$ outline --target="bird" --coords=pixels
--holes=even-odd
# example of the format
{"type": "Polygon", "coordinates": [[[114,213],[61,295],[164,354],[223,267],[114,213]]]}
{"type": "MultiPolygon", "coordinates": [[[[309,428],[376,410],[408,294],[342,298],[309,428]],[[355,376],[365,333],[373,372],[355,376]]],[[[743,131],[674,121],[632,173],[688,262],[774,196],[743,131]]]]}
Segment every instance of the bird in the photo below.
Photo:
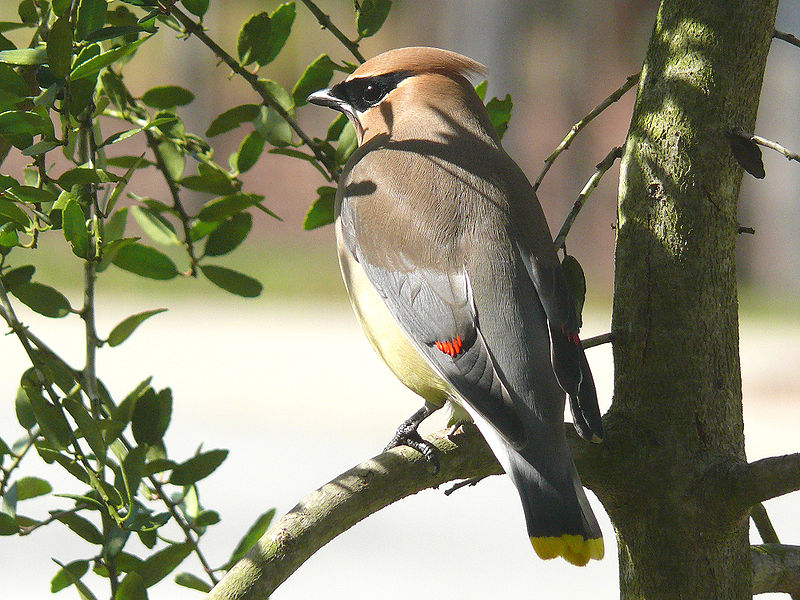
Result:
{"type": "Polygon", "coordinates": [[[355,128],[358,145],[342,169],[334,204],[337,249],[344,284],[359,322],[375,350],[401,382],[424,399],[423,407],[402,424],[387,448],[403,444],[417,449],[436,465],[435,449],[416,432],[420,423],[443,405],[451,406],[456,421],[472,419],[518,490],[531,545],[541,559],[560,557],[579,567],[604,556],[602,533],[586,497],[566,441],[564,414],[567,395],[578,435],[594,443],[602,440],[602,424],[593,378],[580,341],[577,312],[542,209],[527,177],[503,148],[488,113],[469,78],[486,73],[484,65],[452,51],[422,46],[388,50],[364,62],[340,83],[310,94],[308,102],[344,113],[355,128]]]}

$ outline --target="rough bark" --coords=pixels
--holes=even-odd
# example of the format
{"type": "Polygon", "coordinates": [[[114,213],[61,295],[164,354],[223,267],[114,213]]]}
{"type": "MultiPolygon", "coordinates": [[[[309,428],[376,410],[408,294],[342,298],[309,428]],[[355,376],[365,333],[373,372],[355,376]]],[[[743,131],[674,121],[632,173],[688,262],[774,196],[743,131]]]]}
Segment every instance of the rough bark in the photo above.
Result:
{"type": "Polygon", "coordinates": [[[737,234],[737,201],[742,172],[731,153],[726,132],[733,127],[753,131],[778,0],[746,0],[728,1],[662,0],[648,51],[621,167],[613,317],[615,382],[614,403],[606,419],[606,439],[600,452],[604,463],[613,465],[612,475],[594,486],[618,531],[622,599],[703,598],[749,598],[752,594],[747,508],[726,502],[728,490],[714,474],[745,463],[739,355],[735,254],[737,234]]]}

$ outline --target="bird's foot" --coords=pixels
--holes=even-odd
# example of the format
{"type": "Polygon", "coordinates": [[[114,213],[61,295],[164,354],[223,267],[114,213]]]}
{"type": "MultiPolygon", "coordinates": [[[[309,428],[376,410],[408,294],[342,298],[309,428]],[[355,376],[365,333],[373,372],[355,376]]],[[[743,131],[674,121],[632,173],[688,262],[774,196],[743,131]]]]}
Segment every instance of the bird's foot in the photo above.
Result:
{"type": "Polygon", "coordinates": [[[398,430],[388,445],[384,448],[384,452],[388,451],[396,447],[405,445],[421,453],[428,464],[433,474],[437,474],[440,469],[440,464],[436,454],[436,448],[432,443],[422,438],[415,428],[407,428],[404,423],[398,430]]]}

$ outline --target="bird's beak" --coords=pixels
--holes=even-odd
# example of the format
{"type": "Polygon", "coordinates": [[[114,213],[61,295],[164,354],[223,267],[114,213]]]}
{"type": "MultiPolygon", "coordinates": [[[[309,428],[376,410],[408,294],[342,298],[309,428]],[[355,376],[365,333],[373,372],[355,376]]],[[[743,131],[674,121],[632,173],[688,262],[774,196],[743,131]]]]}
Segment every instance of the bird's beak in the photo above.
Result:
{"type": "Polygon", "coordinates": [[[322,89],[310,94],[307,98],[307,102],[322,106],[326,106],[341,111],[343,101],[340,99],[332,95],[330,89],[322,89]]]}

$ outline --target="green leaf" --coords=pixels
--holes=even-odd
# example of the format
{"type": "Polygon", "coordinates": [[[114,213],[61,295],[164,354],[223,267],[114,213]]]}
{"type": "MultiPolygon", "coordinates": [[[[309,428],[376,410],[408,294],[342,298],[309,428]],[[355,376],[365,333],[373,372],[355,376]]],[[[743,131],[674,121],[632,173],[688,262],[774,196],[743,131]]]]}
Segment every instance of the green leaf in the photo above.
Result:
{"type": "Polygon", "coordinates": [[[216,198],[206,203],[197,216],[204,222],[222,221],[259,203],[265,198],[256,194],[237,193],[216,198]]]}
{"type": "Polygon", "coordinates": [[[122,470],[125,487],[125,491],[129,504],[133,504],[133,499],[136,495],[139,486],[144,473],[146,454],[146,446],[138,446],[130,450],[122,462],[122,470]]]}
{"type": "Polygon", "coordinates": [[[29,399],[24,387],[20,386],[17,391],[15,402],[15,411],[17,419],[21,426],[27,430],[31,430],[36,424],[36,418],[29,399]]]}
{"type": "Polygon", "coordinates": [[[129,44],[114,48],[91,58],[75,66],[70,74],[70,78],[74,81],[91,76],[125,56],[132,54],[138,47],[153,36],[147,36],[129,44]]]}
{"type": "Polygon", "coordinates": [[[114,600],[147,600],[148,597],[144,581],[141,575],[135,571],[128,572],[120,584],[114,597],[114,600]]]}
{"type": "Polygon", "coordinates": [[[109,335],[107,342],[111,347],[117,346],[124,342],[143,322],[152,316],[166,311],[168,309],[156,309],[139,313],[128,317],[114,327],[109,335]]]}
{"type": "Polygon", "coordinates": [[[51,5],[53,12],[58,16],[63,16],[64,14],[71,5],[71,0],[52,0],[51,5]]]}
{"type": "Polygon", "coordinates": [[[99,168],[78,167],[65,171],[57,180],[58,185],[67,191],[74,185],[84,185],[110,183],[117,182],[121,179],[117,174],[99,168]]]}
{"type": "Polygon", "coordinates": [[[154,108],[163,109],[186,105],[190,103],[194,100],[194,94],[188,90],[179,86],[167,85],[152,88],[146,92],[141,99],[145,104],[154,108]]]}
{"type": "Polygon", "coordinates": [[[230,568],[245,556],[255,544],[264,534],[267,530],[275,514],[275,509],[273,508],[259,516],[255,522],[240,541],[225,567],[226,569],[230,568]]]}
{"type": "Polygon", "coordinates": [[[52,124],[49,120],[34,112],[16,110],[7,111],[0,114],[0,135],[7,136],[12,136],[24,134],[33,135],[45,135],[52,130],[52,124]]]}
{"type": "Polygon", "coordinates": [[[167,388],[157,394],[149,387],[136,401],[132,415],[131,425],[134,438],[139,445],[145,444],[154,445],[161,441],[168,427],[171,418],[172,404],[171,390],[167,388]]]}
{"type": "Polygon", "coordinates": [[[388,15],[392,5],[391,0],[363,0],[357,13],[356,24],[357,30],[360,37],[364,38],[372,36],[379,30],[385,21],[388,15]]]}
{"type": "Polygon", "coordinates": [[[511,117],[511,112],[513,105],[511,96],[507,94],[504,99],[492,98],[486,106],[488,112],[491,120],[500,138],[502,138],[508,127],[508,124],[511,117]]]}
{"type": "Polygon", "coordinates": [[[78,40],[84,40],[95,31],[99,29],[104,25],[106,20],[107,4],[106,0],[80,0],[78,7],[77,13],[76,36],[78,40]]]}
{"type": "Polygon", "coordinates": [[[211,585],[191,573],[183,572],[175,576],[175,582],[179,585],[202,592],[207,593],[211,591],[211,585]]]}
{"type": "Polygon", "coordinates": [[[147,208],[138,206],[131,206],[130,212],[144,232],[156,243],[167,245],[180,245],[181,243],[171,223],[162,216],[153,212],[147,208]]]}
{"type": "Polygon", "coordinates": [[[231,293],[245,297],[255,297],[259,296],[263,288],[262,284],[255,279],[233,270],[224,267],[212,265],[201,265],[201,272],[213,283],[219,287],[231,293]]]}
{"type": "Polygon", "coordinates": [[[180,180],[180,184],[185,187],[193,190],[220,195],[236,193],[236,189],[231,180],[231,176],[224,171],[201,164],[198,168],[198,175],[186,177],[180,180]]]}
{"type": "Polygon", "coordinates": [[[72,26],[68,17],[59,17],[52,26],[47,38],[47,49],[48,63],[54,74],[61,78],[65,77],[69,72],[72,61],[73,53],[73,37],[72,26]]]}
{"type": "Polygon", "coordinates": [[[334,120],[329,127],[326,136],[325,140],[328,141],[338,139],[342,132],[345,126],[349,121],[346,115],[340,113],[334,120]]]}
{"type": "Polygon", "coordinates": [[[214,231],[210,235],[206,243],[205,250],[205,255],[212,256],[218,256],[226,254],[230,252],[238,246],[245,239],[252,227],[252,215],[246,212],[242,212],[235,215],[228,220],[224,222],[214,231]]]}
{"type": "Polygon", "coordinates": [[[263,66],[273,61],[278,55],[288,39],[296,13],[294,1],[279,5],[270,15],[270,27],[269,36],[263,49],[263,53],[257,60],[259,66],[263,66]]]}
{"type": "Polygon", "coordinates": [[[89,43],[103,41],[120,37],[124,37],[146,31],[150,32],[153,31],[140,25],[123,25],[121,26],[108,26],[98,30],[87,36],[85,41],[89,43]]]}
{"type": "Polygon", "coordinates": [[[51,592],[56,593],[72,585],[73,581],[78,580],[86,574],[89,564],[87,560],[78,560],[67,564],[58,571],[51,581],[51,592]]]}
{"type": "Polygon", "coordinates": [[[45,316],[53,318],[60,318],[69,314],[71,307],[66,297],[58,291],[53,288],[43,284],[31,282],[15,287],[13,293],[21,302],[36,312],[45,316]]]}
{"type": "Polygon", "coordinates": [[[274,108],[267,106],[262,106],[258,117],[254,122],[255,129],[260,134],[271,144],[277,147],[291,145],[293,141],[293,130],[286,120],[283,119],[274,108]]]}
{"type": "Polygon", "coordinates": [[[18,227],[23,229],[28,227],[31,225],[31,221],[27,214],[15,204],[4,198],[0,197],[0,217],[6,217],[2,220],[13,221],[18,227]]]}
{"type": "Polygon", "coordinates": [[[37,477],[29,476],[18,479],[16,482],[18,497],[18,501],[22,501],[28,499],[37,497],[48,494],[52,491],[52,486],[45,480],[37,477]]]}
{"type": "Polygon", "coordinates": [[[59,449],[64,449],[70,444],[72,437],[70,426],[65,417],[62,410],[46,400],[39,389],[31,387],[27,387],[25,391],[30,403],[37,421],[46,439],[54,446],[59,449]]]}
{"type": "Polygon", "coordinates": [[[4,91],[11,95],[23,98],[29,95],[28,87],[23,77],[16,72],[13,68],[0,62],[0,90],[4,91]]]}
{"type": "Polygon", "coordinates": [[[0,536],[6,536],[19,534],[20,530],[15,518],[10,515],[0,511],[0,536]]]}
{"type": "Polygon", "coordinates": [[[585,300],[586,290],[586,282],[583,270],[579,262],[572,255],[566,255],[562,263],[562,268],[574,303],[578,321],[578,327],[582,327],[582,312],[585,300]]]}
{"type": "Polygon", "coordinates": [[[5,442],[1,438],[0,440],[0,456],[12,454],[11,450],[5,442]]]}
{"type": "Polygon", "coordinates": [[[13,224],[9,222],[7,222],[0,226],[0,247],[9,248],[19,245],[19,238],[16,230],[13,224]]]}
{"type": "Polygon", "coordinates": [[[18,13],[22,22],[31,25],[33,25],[37,23],[39,17],[36,3],[32,0],[22,0],[18,5],[18,13]]]}
{"type": "Polygon", "coordinates": [[[144,561],[139,571],[145,587],[150,587],[159,582],[177,568],[186,557],[192,552],[192,544],[184,543],[182,544],[173,544],[154,554],[144,561]]]}
{"type": "Polygon", "coordinates": [[[237,43],[237,53],[240,62],[244,67],[254,62],[261,64],[261,59],[265,58],[271,29],[270,16],[265,12],[252,15],[244,24],[239,33],[237,43]]]}
{"type": "Polygon", "coordinates": [[[277,104],[291,115],[295,116],[295,107],[294,100],[290,93],[278,83],[268,79],[259,79],[258,82],[261,87],[277,104]]]}
{"type": "Polygon", "coordinates": [[[6,190],[5,194],[9,195],[18,201],[31,204],[53,202],[57,200],[56,195],[50,190],[24,185],[14,186],[6,190]]]}
{"type": "Polygon", "coordinates": [[[485,80],[481,82],[476,86],[475,85],[475,90],[481,101],[484,101],[487,90],[488,85],[488,81],[485,80]]]}
{"type": "Polygon", "coordinates": [[[347,122],[338,139],[335,156],[337,163],[341,164],[345,163],[354,150],[357,148],[358,144],[355,129],[351,123],[347,122]]]}
{"type": "Polygon", "coordinates": [[[71,530],[80,537],[90,543],[99,545],[103,545],[103,536],[94,525],[88,520],[75,513],[63,513],[56,516],[57,520],[65,524],[71,530]]]}
{"type": "Polygon", "coordinates": [[[80,429],[81,433],[98,460],[102,463],[105,463],[106,447],[102,434],[96,422],[82,403],[72,397],[67,397],[62,401],[64,407],[71,415],[80,429]]]}
{"type": "Polygon", "coordinates": [[[191,13],[198,17],[202,17],[207,12],[209,5],[209,0],[182,0],[182,3],[187,10],[191,13]]]}
{"type": "Polygon", "coordinates": [[[254,104],[243,104],[225,111],[214,119],[205,133],[206,137],[213,137],[220,134],[234,129],[244,123],[253,121],[259,114],[260,105],[254,104]]]}
{"type": "Polygon", "coordinates": [[[69,199],[62,213],[62,226],[65,239],[69,242],[75,255],[81,258],[88,258],[90,249],[89,240],[89,236],[86,224],[86,218],[78,202],[73,199],[69,199]]]}
{"type": "Polygon", "coordinates": [[[18,49],[6,50],[0,51],[0,62],[8,64],[21,65],[27,66],[34,65],[38,65],[46,63],[48,59],[46,46],[42,45],[35,48],[18,49]]]}
{"type": "Polygon", "coordinates": [[[218,523],[222,520],[219,515],[216,511],[210,510],[203,510],[195,517],[195,523],[197,526],[204,527],[212,525],[218,523]]]}
{"type": "Polygon", "coordinates": [[[167,172],[172,179],[177,181],[182,178],[185,168],[185,154],[183,148],[168,140],[162,140],[157,147],[162,156],[167,172]]]}
{"type": "Polygon", "coordinates": [[[134,242],[119,248],[112,262],[118,267],[143,277],[159,280],[167,280],[172,279],[178,275],[178,271],[173,261],[168,257],[154,248],[134,242]]]}
{"type": "Polygon", "coordinates": [[[182,486],[189,486],[208,476],[222,464],[228,454],[228,450],[217,449],[199,454],[176,466],[171,474],[169,482],[172,484],[182,486]]]}
{"type": "Polygon", "coordinates": [[[41,155],[63,145],[61,142],[44,139],[22,150],[22,154],[26,156],[34,156],[41,155]]]}
{"type": "Polygon", "coordinates": [[[333,223],[334,219],[334,203],[336,192],[335,188],[328,186],[322,186],[317,189],[318,197],[312,205],[306,215],[303,225],[304,230],[310,230],[333,223]]]}
{"type": "Polygon", "coordinates": [[[252,168],[257,162],[264,149],[265,141],[264,137],[259,132],[252,132],[243,139],[236,156],[235,166],[238,172],[241,173],[245,172],[252,168]]]}
{"type": "Polygon", "coordinates": [[[296,106],[302,106],[307,104],[306,98],[313,92],[321,89],[327,86],[333,75],[333,71],[335,64],[326,54],[322,54],[308,66],[292,90],[292,95],[296,106]]]}
{"type": "Polygon", "coordinates": [[[29,283],[35,271],[35,267],[31,265],[27,265],[15,268],[8,271],[2,275],[2,282],[7,291],[13,293],[13,291],[17,286],[29,283]]]}

